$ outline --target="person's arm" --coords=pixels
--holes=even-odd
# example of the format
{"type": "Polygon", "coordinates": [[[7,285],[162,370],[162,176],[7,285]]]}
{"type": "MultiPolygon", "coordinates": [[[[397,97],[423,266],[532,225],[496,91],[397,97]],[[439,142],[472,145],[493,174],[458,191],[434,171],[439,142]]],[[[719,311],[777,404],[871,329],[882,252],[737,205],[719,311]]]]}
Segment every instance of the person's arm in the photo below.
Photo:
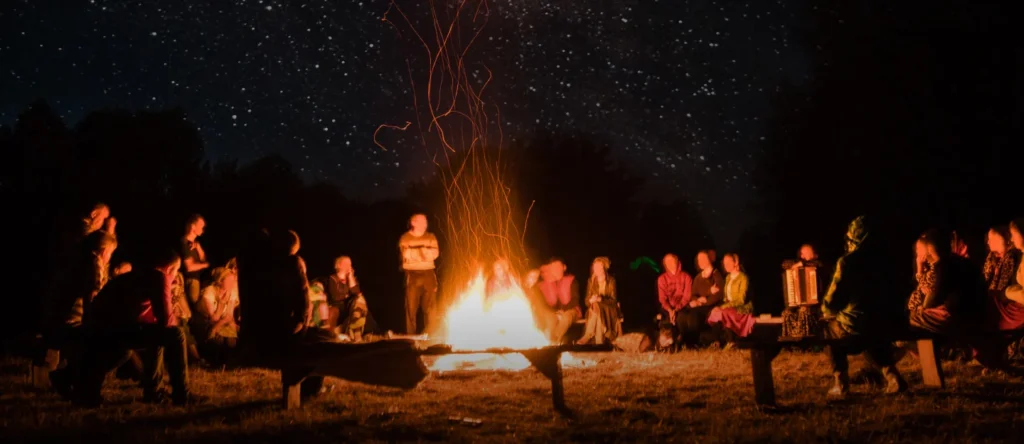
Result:
{"type": "Polygon", "coordinates": [[[704,305],[714,306],[720,304],[723,299],[724,291],[723,293],[724,285],[724,281],[722,275],[717,270],[712,272],[711,278],[713,283],[711,292],[707,297],[704,305]]]}
{"type": "Polygon", "coordinates": [[[830,285],[823,300],[822,307],[823,314],[829,317],[833,317],[847,305],[846,297],[840,286],[842,278],[842,273],[846,259],[840,258],[837,262],[830,285]]]}
{"type": "Polygon", "coordinates": [[[202,310],[202,314],[209,319],[210,322],[216,322],[220,320],[219,313],[216,313],[216,301],[217,297],[215,287],[211,285],[205,288],[202,293],[201,302],[200,306],[202,310]]]}
{"type": "Polygon", "coordinates": [[[199,271],[205,269],[209,267],[209,263],[203,262],[198,262],[191,258],[187,258],[183,261],[187,272],[192,272],[199,271]]]}
{"type": "Polygon", "coordinates": [[[671,314],[677,308],[672,304],[671,295],[667,286],[667,280],[659,277],[657,282],[658,300],[663,310],[671,314]]]}
{"type": "Polygon", "coordinates": [[[154,289],[150,301],[153,313],[157,321],[157,325],[164,327],[172,327],[177,325],[176,319],[173,315],[173,300],[171,279],[160,273],[160,278],[154,277],[154,289]]]}
{"type": "Polygon", "coordinates": [[[602,298],[601,302],[607,304],[613,305],[618,303],[617,298],[617,293],[616,282],[614,278],[609,275],[607,278],[605,295],[602,298]]]}
{"type": "Polygon", "coordinates": [[[571,311],[581,311],[580,304],[579,287],[578,280],[574,279],[570,285],[569,296],[569,300],[566,304],[566,310],[571,311]]]}
{"type": "Polygon", "coordinates": [[[939,291],[940,285],[944,274],[938,263],[931,265],[932,269],[928,272],[924,273],[923,280],[920,287],[924,296],[922,307],[924,309],[935,308],[943,304],[944,301],[940,300],[939,291]]]}
{"type": "Polygon", "coordinates": [[[309,287],[305,272],[305,266],[302,258],[295,256],[295,269],[292,274],[292,282],[288,297],[287,303],[296,325],[295,333],[301,331],[308,323],[312,315],[312,304],[309,299],[309,287]]]}
{"type": "Polygon", "coordinates": [[[424,248],[425,252],[425,256],[430,260],[436,260],[439,256],[439,245],[436,237],[432,233],[426,245],[424,248]]]}
{"type": "Polygon", "coordinates": [[[692,277],[687,274],[684,274],[683,285],[681,292],[681,299],[679,304],[679,308],[685,307],[691,302],[692,298],[692,285],[693,281],[692,277]]]}
{"type": "Polygon", "coordinates": [[[736,306],[742,306],[747,304],[748,277],[745,273],[740,273],[737,278],[736,291],[732,296],[733,304],[736,306]]]}

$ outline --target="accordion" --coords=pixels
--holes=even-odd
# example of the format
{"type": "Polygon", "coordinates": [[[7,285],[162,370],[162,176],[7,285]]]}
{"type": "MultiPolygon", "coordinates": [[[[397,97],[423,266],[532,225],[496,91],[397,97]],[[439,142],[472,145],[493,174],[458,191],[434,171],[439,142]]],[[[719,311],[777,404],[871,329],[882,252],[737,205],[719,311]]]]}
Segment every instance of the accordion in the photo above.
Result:
{"type": "Polygon", "coordinates": [[[795,307],[811,305],[815,305],[819,303],[818,277],[816,268],[810,267],[803,267],[795,269],[787,269],[783,274],[783,282],[784,294],[787,307],[795,307]]]}

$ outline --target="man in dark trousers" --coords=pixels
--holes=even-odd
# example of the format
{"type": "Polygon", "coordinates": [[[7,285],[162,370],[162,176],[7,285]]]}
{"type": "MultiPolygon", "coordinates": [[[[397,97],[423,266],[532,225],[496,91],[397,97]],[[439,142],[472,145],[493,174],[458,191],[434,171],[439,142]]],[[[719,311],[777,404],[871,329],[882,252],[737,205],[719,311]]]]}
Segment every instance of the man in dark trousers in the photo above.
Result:
{"type": "Polygon", "coordinates": [[[142,385],[146,402],[162,403],[168,395],[159,388],[162,378],[162,370],[166,370],[172,390],[170,397],[175,405],[191,404],[200,400],[189,392],[186,359],[186,337],[172,311],[171,285],[180,265],[180,257],[172,251],[168,251],[147,267],[140,267],[113,280],[97,295],[84,317],[84,325],[87,330],[87,342],[82,369],[74,386],[73,403],[84,406],[97,406],[102,403],[101,388],[106,374],[127,361],[130,351],[135,350],[143,361],[142,385]]]}
{"type": "Polygon", "coordinates": [[[406,297],[405,301],[406,315],[406,333],[411,335],[418,334],[417,318],[418,312],[422,309],[425,325],[424,330],[434,327],[433,320],[438,284],[435,272],[435,261],[439,255],[438,241],[434,234],[427,231],[428,222],[425,214],[415,214],[410,219],[410,230],[403,234],[399,241],[399,247],[403,269],[405,276],[406,297]]]}

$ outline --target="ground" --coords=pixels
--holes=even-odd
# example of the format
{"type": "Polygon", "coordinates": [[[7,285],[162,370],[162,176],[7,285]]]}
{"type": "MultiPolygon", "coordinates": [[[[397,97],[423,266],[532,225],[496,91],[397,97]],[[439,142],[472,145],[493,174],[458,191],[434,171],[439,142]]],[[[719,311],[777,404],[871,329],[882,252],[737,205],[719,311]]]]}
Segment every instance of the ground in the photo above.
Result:
{"type": "MultiPolygon", "coordinates": [[[[900,366],[914,390],[906,396],[884,396],[868,385],[854,386],[854,396],[842,403],[827,403],[824,395],[831,382],[827,361],[821,353],[783,352],[775,362],[776,385],[781,408],[777,411],[759,411],[754,405],[747,353],[736,351],[685,351],[674,355],[613,353],[584,356],[595,363],[590,367],[566,369],[566,399],[576,416],[569,420],[552,411],[549,382],[533,369],[515,373],[486,371],[434,374],[415,390],[404,392],[330,380],[335,389],[300,410],[286,411],[279,408],[280,381],[276,372],[256,370],[212,371],[197,369],[190,374],[195,392],[213,396],[208,404],[187,408],[143,404],[138,386],[110,378],[105,393],[109,404],[97,410],[76,410],[53,394],[37,393],[28,387],[28,361],[11,358],[4,360],[0,377],[0,442],[52,441],[101,442],[119,441],[142,442],[198,441],[207,442],[396,442],[421,441],[634,442],[639,440],[688,442],[783,441],[914,441],[999,441],[1020,442],[1024,381],[1017,377],[956,363],[946,363],[947,389],[923,389],[915,359],[904,359],[900,366]]],[[[854,359],[854,370],[862,363],[854,359]]]]}

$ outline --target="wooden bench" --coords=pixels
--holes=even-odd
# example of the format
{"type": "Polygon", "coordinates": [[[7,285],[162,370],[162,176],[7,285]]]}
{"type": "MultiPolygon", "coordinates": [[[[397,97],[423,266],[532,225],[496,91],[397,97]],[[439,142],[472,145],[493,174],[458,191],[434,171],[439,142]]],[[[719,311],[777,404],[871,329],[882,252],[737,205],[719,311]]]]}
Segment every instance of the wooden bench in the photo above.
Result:
{"type": "MultiPolygon", "coordinates": [[[[782,337],[782,319],[778,317],[772,318],[758,318],[752,334],[737,342],[738,348],[749,349],[754,388],[755,401],[758,406],[772,407],[776,405],[776,401],[772,363],[783,347],[800,347],[827,346],[838,342],[817,337],[801,338],[790,338],[782,337]]],[[[927,332],[909,330],[891,337],[893,341],[914,341],[917,345],[917,356],[920,362],[923,383],[925,387],[944,388],[944,378],[934,343],[937,336],[927,332]]]]}

